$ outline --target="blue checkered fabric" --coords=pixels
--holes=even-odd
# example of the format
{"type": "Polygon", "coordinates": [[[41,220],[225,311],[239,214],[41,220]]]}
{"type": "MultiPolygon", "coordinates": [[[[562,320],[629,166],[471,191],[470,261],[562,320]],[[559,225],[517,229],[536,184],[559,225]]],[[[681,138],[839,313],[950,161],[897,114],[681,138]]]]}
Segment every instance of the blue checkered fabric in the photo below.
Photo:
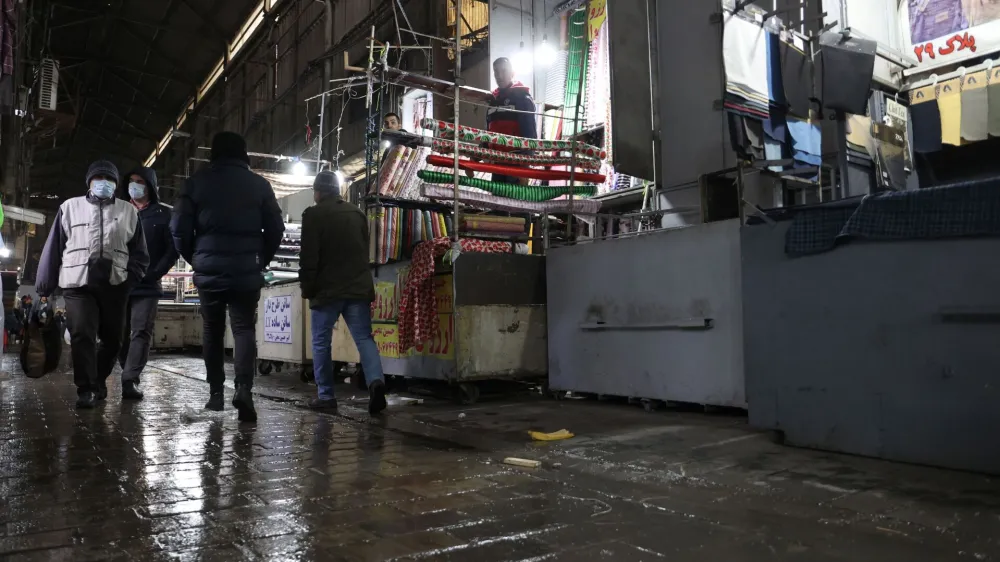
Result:
{"type": "Polygon", "coordinates": [[[865,197],[860,205],[824,206],[809,209],[795,215],[794,221],[786,236],[786,253],[791,256],[802,256],[832,250],[836,245],[854,239],[891,240],[934,239],[977,236],[1000,236],[1000,179],[991,179],[913,191],[880,193],[865,197]]]}

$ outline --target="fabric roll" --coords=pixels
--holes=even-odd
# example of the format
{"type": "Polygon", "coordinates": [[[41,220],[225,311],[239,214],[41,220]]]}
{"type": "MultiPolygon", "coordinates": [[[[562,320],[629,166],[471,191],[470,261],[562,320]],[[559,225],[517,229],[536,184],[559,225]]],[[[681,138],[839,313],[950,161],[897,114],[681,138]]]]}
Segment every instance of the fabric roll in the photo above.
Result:
{"type": "Polygon", "coordinates": [[[938,98],[940,112],[942,135],[942,143],[958,147],[961,143],[961,128],[962,100],[958,80],[952,80],[941,85],[941,92],[938,98]]]}
{"type": "Polygon", "coordinates": [[[988,131],[990,135],[996,136],[1000,137],[1000,82],[989,84],[987,89],[988,105],[988,131]]]}
{"type": "Polygon", "coordinates": [[[781,69],[780,46],[781,42],[779,36],[773,33],[768,33],[766,38],[767,42],[767,68],[768,90],[770,101],[779,106],[783,106],[787,104],[783,88],[781,69]]]}
{"type": "Polygon", "coordinates": [[[767,45],[768,33],[761,26],[738,17],[732,16],[725,21],[723,48],[724,62],[727,81],[741,85],[766,98],[768,97],[767,45]]]}
{"type": "Polygon", "coordinates": [[[813,71],[812,62],[801,49],[782,41],[779,46],[779,50],[783,91],[786,99],[789,113],[804,118],[808,118],[811,105],[813,78],[813,71]]]}
{"type": "Polygon", "coordinates": [[[961,137],[967,141],[980,141],[985,140],[989,137],[988,120],[988,92],[986,88],[966,88],[960,93],[961,101],[961,137]]]}

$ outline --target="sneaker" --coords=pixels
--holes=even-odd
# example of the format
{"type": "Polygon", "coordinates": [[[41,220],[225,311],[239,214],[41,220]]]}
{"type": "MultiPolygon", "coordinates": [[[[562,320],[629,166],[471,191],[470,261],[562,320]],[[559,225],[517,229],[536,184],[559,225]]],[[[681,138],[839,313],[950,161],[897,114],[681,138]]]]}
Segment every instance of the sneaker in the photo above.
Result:
{"type": "Polygon", "coordinates": [[[212,392],[209,401],[205,404],[205,409],[213,411],[224,411],[224,394],[221,392],[212,392]]]}
{"type": "Polygon", "coordinates": [[[324,399],[316,398],[308,401],[307,406],[310,409],[320,411],[337,412],[338,408],[337,400],[333,399],[324,399]]]}
{"type": "Polygon", "coordinates": [[[253,404],[253,399],[252,394],[249,388],[245,386],[238,386],[232,401],[232,405],[238,410],[238,419],[242,422],[257,422],[257,414],[253,404]]]}
{"type": "Polygon", "coordinates": [[[76,409],[93,409],[96,405],[96,400],[95,393],[88,391],[80,392],[76,404],[76,409]]]}
{"type": "Polygon", "coordinates": [[[369,385],[369,413],[372,415],[378,414],[387,408],[387,402],[386,398],[385,385],[382,380],[376,380],[369,385]]]}
{"type": "Polygon", "coordinates": [[[144,396],[143,392],[138,388],[138,384],[134,381],[124,381],[122,384],[122,400],[134,400],[139,401],[143,400],[144,396]]]}

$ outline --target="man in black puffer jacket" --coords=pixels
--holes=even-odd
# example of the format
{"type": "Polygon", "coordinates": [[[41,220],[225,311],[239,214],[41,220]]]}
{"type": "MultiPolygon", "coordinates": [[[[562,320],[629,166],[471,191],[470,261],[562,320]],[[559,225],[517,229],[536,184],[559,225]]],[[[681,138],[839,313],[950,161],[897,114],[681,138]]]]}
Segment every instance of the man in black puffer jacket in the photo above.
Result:
{"type": "Polygon", "coordinates": [[[159,202],[157,178],[154,169],[141,167],[128,175],[119,186],[116,194],[118,198],[130,202],[137,209],[150,258],[150,266],[142,280],[130,292],[125,320],[126,324],[119,360],[122,370],[122,398],[126,400],[143,400],[143,394],[139,388],[140,377],[148,359],[159,301],[162,295],[160,281],[176,263],[178,257],[169,228],[170,220],[170,207],[159,202]]]}
{"type": "Polygon", "coordinates": [[[193,266],[195,284],[199,291],[203,321],[203,350],[211,396],[205,408],[218,411],[223,409],[225,320],[228,307],[234,336],[235,375],[236,392],[232,402],[242,421],[257,421],[251,393],[257,353],[255,340],[256,310],[263,282],[262,272],[271,262],[279,247],[284,230],[282,216],[271,185],[263,178],[250,170],[246,142],[239,134],[224,131],[213,138],[210,164],[187,180],[181,197],[175,207],[171,227],[175,245],[181,256],[193,266]]]}

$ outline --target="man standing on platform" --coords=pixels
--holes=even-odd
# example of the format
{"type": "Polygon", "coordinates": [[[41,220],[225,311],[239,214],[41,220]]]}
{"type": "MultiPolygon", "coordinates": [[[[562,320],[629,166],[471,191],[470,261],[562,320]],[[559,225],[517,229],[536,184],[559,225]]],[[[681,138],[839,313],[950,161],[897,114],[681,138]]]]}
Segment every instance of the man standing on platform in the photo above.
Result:
{"type": "Polygon", "coordinates": [[[369,232],[367,217],[358,207],[342,199],[343,181],[337,173],[326,171],[318,174],[314,182],[314,205],[303,212],[299,277],[303,297],[308,299],[312,317],[314,373],[319,397],[311,401],[309,407],[319,410],[337,410],[334,392],[335,381],[331,351],[334,325],[342,315],[357,346],[369,391],[369,412],[376,415],[387,407],[380,354],[372,334],[371,305],[375,298],[374,284],[369,263],[369,232]]]}
{"type": "Polygon", "coordinates": [[[257,353],[255,337],[257,304],[264,281],[263,274],[279,248],[284,230],[283,216],[269,181],[251,171],[246,141],[238,133],[222,132],[213,138],[210,164],[187,180],[181,197],[175,207],[170,229],[179,254],[194,268],[194,283],[198,289],[203,320],[203,350],[211,396],[205,408],[220,412],[224,407],[224,341],[226,330],[226,313],[228,308],[234,339],[234,363],[236,391],[232,403],[237,410],[239,421],[254,422],[257,418],[251,391],[255,374],[257,353]]]}
{"type": "MultiPolygon", "coordinates": [[[[493,91],[487,115],[487,128],[490,132],[532,139],[538,139],[536,108],[528,87],[515,79],[513,66],[509,59],[501,57],[495,60],[493,66],[495,79],[499,88],[493,91]]],[[[517,184],[523,181],[519,178],[493,174],[492,181],[517,184]]],[[[501,149],[503,147],[490,147],[501,149]]]]}
{"type": "Polygon", "coordinates": [[[169,229],[170,217],[170,207],[159,202],[156,173],[152,168],[140,167],[128,176],[128,183],[119,187],[118,198],[131,202],[138,212],[150,259],[150,266],[142,280],[132,288],[127,305],[125,321],[126,325],[119,360],[122,370],[122,398],[128,400],[143,400],[143,394],[139,388],[141,374],[148,360],[155,320],[162,292],[160,282],[163,276],[175,265],[178,255],[169,229]]]}

